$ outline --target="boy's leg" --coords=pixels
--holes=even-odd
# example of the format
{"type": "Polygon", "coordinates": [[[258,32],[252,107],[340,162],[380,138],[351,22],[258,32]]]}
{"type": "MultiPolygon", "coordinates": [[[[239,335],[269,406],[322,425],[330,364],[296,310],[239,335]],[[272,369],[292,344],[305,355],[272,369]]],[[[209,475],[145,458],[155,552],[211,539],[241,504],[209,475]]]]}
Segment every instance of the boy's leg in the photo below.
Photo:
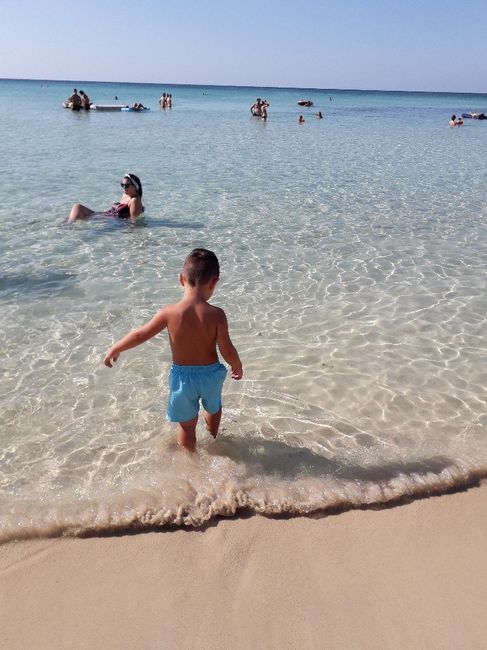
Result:
{"type": "Polygon", "coordinates": [[[196,446],[196,426],[198,418],[197,414],[193,419],[185,422],[178,423],[177,433],[177,437],[179,446],[193,452],[196,446]]]}
{"type": "Polygon", "coordinates": [[[206,424],[206,428],[213,437],[216,438],[218,431],[220,423],[222,413],[222,409],[221,407],[216,413],[212,414],[209,413],[205,410],[203,410],[204,419],[206,424]]]}

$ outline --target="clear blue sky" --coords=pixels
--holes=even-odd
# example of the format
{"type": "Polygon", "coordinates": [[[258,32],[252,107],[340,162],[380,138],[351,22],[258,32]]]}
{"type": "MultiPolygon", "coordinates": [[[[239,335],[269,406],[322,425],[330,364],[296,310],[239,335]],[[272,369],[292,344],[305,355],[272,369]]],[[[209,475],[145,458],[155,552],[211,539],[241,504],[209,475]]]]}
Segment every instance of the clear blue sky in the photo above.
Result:
{"type": "Polygon", "coordinates": [[[0,0],[0,78],[56,79],[275,86],[487,92],[487,0],[234,0],[0,0]]]}

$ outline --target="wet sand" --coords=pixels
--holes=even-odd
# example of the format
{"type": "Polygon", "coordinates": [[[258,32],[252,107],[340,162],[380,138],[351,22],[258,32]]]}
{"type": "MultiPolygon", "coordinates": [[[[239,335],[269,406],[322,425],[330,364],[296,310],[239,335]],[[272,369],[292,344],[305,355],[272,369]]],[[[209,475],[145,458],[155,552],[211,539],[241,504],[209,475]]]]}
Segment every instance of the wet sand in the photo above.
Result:
{"type": "Polygon", "coordinates": [[[0,547],[0,646],[6,650],[174,648],[180,649],[291,648],[361,649],[368,648],[485,648],[487,636],[487,482],[477,488],[384,509],[355,510],[318,518],[269,519],[258,516],[214,522],[203,530],[172,530],[80,539],[41,539],[6,544],[0,547]]]}

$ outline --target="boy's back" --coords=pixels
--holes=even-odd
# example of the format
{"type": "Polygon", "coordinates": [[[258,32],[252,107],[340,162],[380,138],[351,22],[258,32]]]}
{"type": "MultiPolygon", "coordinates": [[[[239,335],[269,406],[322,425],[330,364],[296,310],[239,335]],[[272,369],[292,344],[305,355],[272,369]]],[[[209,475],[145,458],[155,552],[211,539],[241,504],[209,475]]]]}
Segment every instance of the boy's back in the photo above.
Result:
{"type": "Polygon", "coordinates": [[[223,311],[201,299],[183,299],[177,303],[164,308],[172,353],[173,362],[179,365],[209,365],[218,361],[217,348],[218,329],[225,324],[225,316],[223,311]]]}

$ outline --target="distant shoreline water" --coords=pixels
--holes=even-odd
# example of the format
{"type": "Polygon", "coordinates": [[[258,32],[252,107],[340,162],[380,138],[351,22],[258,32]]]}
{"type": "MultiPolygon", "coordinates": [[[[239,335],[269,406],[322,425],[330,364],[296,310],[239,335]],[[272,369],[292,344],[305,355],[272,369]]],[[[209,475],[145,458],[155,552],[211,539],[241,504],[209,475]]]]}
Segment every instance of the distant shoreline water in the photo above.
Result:
{"type": "Polygon", "coordinates": [[[22,81],[46,83],[73,84],[77,85],[84,84],[118,84],[132,86],[165,86],[187,88],[243,89],[296,91],[296,90],[337,93],[392,94],[423,95],[431,95],[448,96],[452,95],[467,96],[485,96],[487,101],[487,92],[459,91],[432,91],[428,90],[372,89],[346,88],[325,88],[301,86],[271,86],[249,85],[210,84],[163,82],[146,82],[94,80],[53,79],[5,78],[0,77],[0,81],[22,81]]]}

